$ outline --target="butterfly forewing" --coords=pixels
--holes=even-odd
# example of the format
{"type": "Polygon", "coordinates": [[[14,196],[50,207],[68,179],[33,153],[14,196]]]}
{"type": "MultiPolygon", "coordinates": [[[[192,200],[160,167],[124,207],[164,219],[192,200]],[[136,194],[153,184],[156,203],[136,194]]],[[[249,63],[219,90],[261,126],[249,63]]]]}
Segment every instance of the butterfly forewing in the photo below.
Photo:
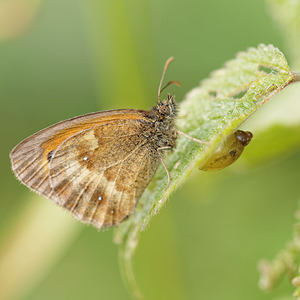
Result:
{"type": "Polygon", "coordinates": [[[63,121],[53,125],[38,132],[27,138],[18,144],[10,153],[10,157],[12,164],[12,168],[18,179],[33,190],[48,197],[51,192],[49,181],[49,168],[48,163],[55,149],[67,138],[83,130],[102,123],[108,122],[111,116],[115,118],[120,118],[128,112],[131,113],[142,116],[142,112],[127,110],[118,110],[114,111],[107,111],[88,114],[63,121]]]}
{"type": "Polygon", "coordinates": [[[138,199],[153,176],[159,164],[159,158],[156,150],[150,147],[147,137],[154,129],[154,122],[146,111],[132,110],[119,110],[115,111],[108,111],[81,116],[58,123],[39,132],[26,139],[14,148],[10,155],[14,171],[19,179],[30,188],[46,196],[56,203],[70,211],[78,219],[84,222],[93,224],[97,228],[118,224],[123,218],[132,213],[138,199]]]}

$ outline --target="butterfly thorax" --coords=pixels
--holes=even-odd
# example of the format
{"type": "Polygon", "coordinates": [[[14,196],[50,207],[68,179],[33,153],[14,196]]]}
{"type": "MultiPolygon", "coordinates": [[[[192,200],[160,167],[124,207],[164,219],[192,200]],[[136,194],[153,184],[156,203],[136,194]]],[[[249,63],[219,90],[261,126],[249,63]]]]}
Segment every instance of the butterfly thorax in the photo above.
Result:
{"type": "Polygon", "coordinates": [[[155,148],[167,147],[174,148],[176,144],[177,135],[177,131],[176,127],[175,122],[177,115],[177,105],[173,97],[168,94],[168,100],[159,101],[157,105],[151,110],[154,112],[156,121],[155,122],[155,133],[154,140],[155,148]]]}

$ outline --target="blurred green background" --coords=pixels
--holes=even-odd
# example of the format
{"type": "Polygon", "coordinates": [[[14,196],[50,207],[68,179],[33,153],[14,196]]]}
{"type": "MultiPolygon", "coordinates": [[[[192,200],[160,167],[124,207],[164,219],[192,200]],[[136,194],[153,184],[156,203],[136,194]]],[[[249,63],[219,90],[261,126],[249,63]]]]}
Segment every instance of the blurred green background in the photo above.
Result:
{"type": "MultiPolygon", "coordinates": [[[[0,299],[48,300],[53,299],[131,299],[123,285],[119,271],[117,246],[112,242],[113,230],[98,232],[93,228],[80,224],[42,197],[38,198],[15,179],[10,169],[9,152],[20,141],[31,134],[58,121],[86,113],[105,109],[128,108],[149,109],[157,100],[157,90],[164,62],[172,55],[177,59],[169,69],[166,80],[179,80],[183,87],[169,87],[180,103],[185,94],[237,52],[262,43],[273,43],[289,58],[289,52],[277,27],[273,22],[263,1],[222,1],[164,0],[156,1],[38,0],[0,1],[0,104],[1,151],[0,254],[0,299]]],[[[291,294],[293,289],[287,279],[274,291],[267,294],[259,290],[257,264],[262,257],[272,259],[292,236],[293,216],[300,194],[299,175],[300,147],[270,162],[251,168],[246,168],[239,161],[231,167],[217,173],[198,172],[179,190],[173,194],[164,210],[152,220],[151,225],[141,236],[134,262],[137,278],[146,299],[252,299],[274,299],[291,294]]]]}

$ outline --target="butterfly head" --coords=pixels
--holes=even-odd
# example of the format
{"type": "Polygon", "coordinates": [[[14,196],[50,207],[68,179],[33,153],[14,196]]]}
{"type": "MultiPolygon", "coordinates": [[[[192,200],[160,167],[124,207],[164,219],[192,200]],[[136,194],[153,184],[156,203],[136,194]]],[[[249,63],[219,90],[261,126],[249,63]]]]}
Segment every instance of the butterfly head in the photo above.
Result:
{"type": "Polygon", "coordinates": [[[177,114],[177,105],[175,101],[174,97],[169,94],[167,100],[159,101],[155,108],[155,113],[156,111],[157,118],[159,121],[166,120],[173,120],[176,118],[177,114]]]}

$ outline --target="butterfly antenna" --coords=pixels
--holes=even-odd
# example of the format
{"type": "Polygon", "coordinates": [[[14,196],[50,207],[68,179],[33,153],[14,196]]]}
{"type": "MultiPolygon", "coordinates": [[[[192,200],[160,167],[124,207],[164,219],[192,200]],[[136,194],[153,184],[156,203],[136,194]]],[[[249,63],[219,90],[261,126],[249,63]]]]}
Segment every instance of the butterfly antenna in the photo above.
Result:
{"type": "MultiPolygon", "coordinates": [[[[159,86],[158,91],[158,102],[160,102],[160,96],[162,91],[161,88],[164,77],[164,76],[169,65],[174,59],[174,57],[171,57],[166,61],[163,72],[159,86]]],[[[169,83],[168,82],[167,86],[164,87],[163,89],[164,89],[169,85],[172,83],[174,83],[176,82],[173,82],[169,83]]]]}
{"type": "Polygon", "coordinates": [[[176,81],[172,81],[168,82],[160,91],[160,95],[161,94],[163,90],[167,88],[168,86],[172,84],[176,84],[177,86],[181,86],[180,82],[176,81]]]}

